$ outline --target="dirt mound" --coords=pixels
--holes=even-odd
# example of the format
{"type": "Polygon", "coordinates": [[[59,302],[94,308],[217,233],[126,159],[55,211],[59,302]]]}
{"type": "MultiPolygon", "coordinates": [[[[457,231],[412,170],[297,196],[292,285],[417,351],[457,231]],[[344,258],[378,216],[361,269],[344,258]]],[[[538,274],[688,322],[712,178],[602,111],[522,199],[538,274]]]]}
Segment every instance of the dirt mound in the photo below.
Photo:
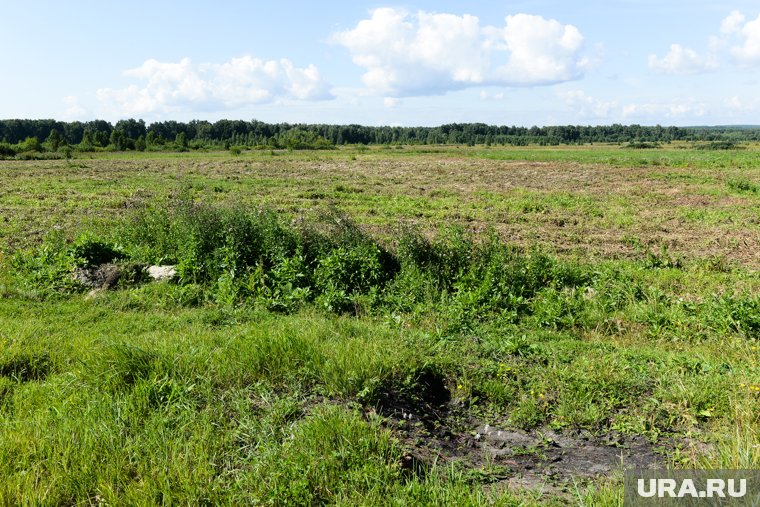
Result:
{"type": "Polygon", "coordinates": [[[146,266],[138,264],[122,264],[104,263],[98,265],[76,268],[73,274],[73,279],[88,288],[99,289],[110,289],[116,287],[119,282],[130,284],[134,284],[144,281],[163,281],[175,279],[177,272],[175,266],[170,265],[154,266],[146,266]]]}
{"type": "Polygon", "coordinates": [[[98,265],[89,267],[81,267],[76,269],[73,275],[74,280],[89,288],[112,288],[117,284],[122,275],[122,268],[117,265],[108,263],[98,265]]]}

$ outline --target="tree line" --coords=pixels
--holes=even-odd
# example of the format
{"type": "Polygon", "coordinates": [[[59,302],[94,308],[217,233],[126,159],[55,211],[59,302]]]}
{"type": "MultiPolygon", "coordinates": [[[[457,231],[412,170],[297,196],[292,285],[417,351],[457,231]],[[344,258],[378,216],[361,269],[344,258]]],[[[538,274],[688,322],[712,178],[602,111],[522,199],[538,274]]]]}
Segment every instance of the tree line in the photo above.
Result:
{"type": "Polygon", "coordinates": [[[163,121],[146,124],[144,120],[128,119],[111,123],[103,120],[64,122],[50,119],[42,120],[9,119],[0,121],[0,156],[11,156],[32,152],[57,152],[61,150],[96,151],[222,149],[250,149],[254,148],[289,149],[328,149],[343,145],[381,145],[400,144],[423,145],[452,144],[483,145],[550,145],[600,143],[668,143],[672,141],[709,141],[732,142],[760,140],[760,127],[674,127],[631,125],[586,126],[576,125],[536,127],[498,126],[479,123],[456,123],[430,127],[407,127],[351,125],[267,123],[259,121],[221,120],[214,122],[195,120],[189,122],[163,121]]]}

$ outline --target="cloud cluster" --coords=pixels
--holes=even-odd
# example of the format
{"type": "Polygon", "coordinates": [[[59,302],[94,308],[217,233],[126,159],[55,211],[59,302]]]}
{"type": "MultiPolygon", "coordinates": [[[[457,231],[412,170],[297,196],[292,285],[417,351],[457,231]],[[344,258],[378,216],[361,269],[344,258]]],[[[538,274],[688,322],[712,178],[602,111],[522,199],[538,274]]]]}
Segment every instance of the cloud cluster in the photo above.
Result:
{"type": "Polygon", "coordinates": [[[694,74],[716,70],[719,66],[718,56],[723,55],[727,52],[733,62],[740,67],[748,68],[760,66],[760,14],[754,21],[747,21],[745,14],[735,10],[722,20],[720,27],[720,34],[709,37],[709,52],[705,55],[701,55],[695,51],[678,44],[672,44],[668,53],[662,59],[653,54],[649,56],[649,68],[657,72],[672,74],[694,74]]]}
{"type": "Polygon", "coordinates": [[[569,106],[577,112],[581,116],[590,118],[605,119],[619,112],[618,102],[614,101],[603,101],[590,96],[581,90],[570,90],[568,91],[560,92],[559,95],[564,101],[569,106]]]}
{"type": "Polygon", "coordinates": [[[740,11],[733,11],[729,16],[724,19],[721,25],[721,32],[725,37],[730,37],[733,43],[730,49],[731,54],[737,64],[744,67],[750,67],[760,65],[760,14],[754,21],[746,21],[746,17],[740,11]]]}
{"type": "Polygon", "coordinates": [[[702,117],[709,113],[708,107],[705,103],[691,99],[677,99],[672,101],[639,103],[626,103],[622,104],[617,101],[607,101],[598,99],[581,90],[558,91],[558,96],[580,117],[597,120],[614,121],[638,121],[643,120],[648,121],[654,118],[667,118],[671,119],[698,118],[702,117]]]}
{"type": "Polygon", "coordinates": [[[105,88],[97,90],[97,97],[104,104],[126,115],[146,115],[194,110],[218,111],[284,99],[301,100],[320,100],[332,98],[327,85],[314,65],[299,69],[286,59],[265,61],[246,55],[221,64],[209,63],[196,64],[186,58],[177,63],[165,63],[150,59],[137,68],[128,70],[123,73],[142,82],[122,89],[105,88]]]}
{"type": "Polygon", "coordinates": [[[480,85],[527,86],[551,84],[580,78],[591,64],[582,54],[584,38],[576,27],[538,16],[523,14],[507,16],[503,26],[482,26],[476,16],[419,11],[414,14],[395,8],[380,8],[372,11],[370,18],[362,20],[352,29],[333,34],[332,41],[347,48],[355,64],[366,69],[362,80],[371,93],[395,97],[433,94],[480,85]]]}
{"type": "Polygon", "coordinates": [[[695,74],[714,70],[718,68],[718,61],[714,54],[709,54],[705,56],[700,55],[692,49],[684,47],[679,44],[672,44],[669,51],[663,58],[659,58],[655,55],[649,55],[649,68],[659,72],[671,74],[695,74]]]}
{"type": "Polygon", "coordinates": [[[696,117],[701,117],[707,114],[707,107],[704,103],[690,100],[680,100],[672,102],[629,104],[625,105],[622,110],[622,117],[626,119],[635,118],[673,118],[696,117]]]}

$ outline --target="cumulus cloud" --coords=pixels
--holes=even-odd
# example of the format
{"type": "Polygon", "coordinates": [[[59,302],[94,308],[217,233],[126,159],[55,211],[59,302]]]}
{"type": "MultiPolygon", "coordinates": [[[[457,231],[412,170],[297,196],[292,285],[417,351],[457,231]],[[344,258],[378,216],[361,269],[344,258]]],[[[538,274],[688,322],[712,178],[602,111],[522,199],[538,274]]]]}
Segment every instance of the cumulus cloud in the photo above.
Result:
{"type": "Polygon", "coordinates": [[[608,118],[618,112],[619,107],[617,101],[607,101],[599,100],[588,95],[583,90],[569,90],[558,93],[567,105],[574,109],[580,116],[595,118],[608,118]]]}
{"type": "Polygon", "coordinates": [[[671,74],[695,74],[715,70],[718,66],[718,61],[714,55],[701,56],[692,49],[684,47],[679,44],[672,44],[669,51],[664,57],[660,58],[653,54],[649,56],[649,68],[659,72],[671,74]]]}
{"type": "Polygon", "coordinates": [[[584,38],[576,27],[538,16],[523,14],[507,16],[503,26],[482,26],[476,16],[419,11],[414,14],[395,8],[380,8],[371,12],[370,18],[362,20],[352,29],[333,34],[332,41],[347,48],[355,64],[366,69],[362,80],[371,93],[389,96],[429,95],[479,85],[524,86],[545,85],[576,79],[582,76],[591,63],[582,54],[584,38]]]}
{"type": "Polygon", "coordinates": [[[721,32],[732,38],[733,43],[730,49],[730,53],[738,65],[748,67],[760,65],[760,14],[755,20],[746,22],[745,16],[741,13],[737,11],[733,11],[729,16],[724,19],[721,25],[721,32]]]}
{"type": "Polygon", "coordinates": [[[177,63],[166,63],[151,59],[146,61],[138,68],[127,70],[124,75],[142,82],[120,89],[103,88],[97,91],[97,98],[107,106],[125,115],[136,115],[201,110],[216,111],[285,99],[298,100],[322,100],[332,98],[328,85],[321,77],[317,68],[313,65],[303,68],[296,67],[287,59],[265,61],[245,55],[221,64],[211,63],[194,64],[188,57],[177,63]]]}
{"type": "Polygon", "coordinates": [[[622,114],[623,118],[649,118],[654,117],[659,118],[664,117],[668,118],[701,117],[707,113],[707,108],[704,103],[695,101],[684,100],[667,103],[659,103],[629,104],[625,105],[622,110],[622,114]]]}
{"type": "Polygon", "coordinates": [[[675,120],[692,118],[696,120],[709,114],[709,108],[706,103],[690,98],[658,102],[636,103],[620,103],[616,101],[601,100],[591,96],[582,90],[566,90],[558,92],[558,96],[580,117],[597,120],[629,122],[634,121],[642,121],[647,122],[660,121],[664,118],[670,118],[675,120]]]}
{"type": "Polygon", "coordinates": [[[723,20],[721,24],[721,32],[727,34],[733,33],[740,30],[742,26],[746,19],[744,15],[740,11],[734,10],[725,18],[723,20]]]}
{"type": "Polygon", "coordinates": [[[718,56],[725,57],[729,56],[737,66],[748,68],[760,66],[760,15],[752,21],[747,21],[747,17],[739,11],[734,10],[721,21],[719,35],[711,35],[708,39],[709,53],[703,56],[691,49],[684,47],[679,44],[672,44],[668,53],[662,59],[653,54],[649,56],[649,68],[659,72],[675,74],[692,74],[714,70],[718,67],[718,56]]]}

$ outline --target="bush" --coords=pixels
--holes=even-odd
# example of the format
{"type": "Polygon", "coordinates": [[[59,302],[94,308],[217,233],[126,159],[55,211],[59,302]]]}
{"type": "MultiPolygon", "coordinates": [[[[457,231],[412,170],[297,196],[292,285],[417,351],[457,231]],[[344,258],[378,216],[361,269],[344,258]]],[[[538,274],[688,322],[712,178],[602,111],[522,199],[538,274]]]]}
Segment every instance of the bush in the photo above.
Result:
{"type": "Polygon", "coordinates": [[[738,150],[745,148],[734,141],[714,141],[705,144],[701,144],[694,146],[694,150],[738,150]]]}
{"type": "Polygon", "coordinates": [[[119,247],[104,241],[97,239],[89,234],[85,234],[76,239],[74,243],[68,248],[68,254],[71,258],[74,265],[82,267],[96,266],[107,263],[113,262],[115,260],[122,259],[126,256],[119,247]]]}
{"type": "Polygon", "coordinates": [[[338,247],[319,260],[314,273],[315,288],[321,295],[319,300],[328,310],[340,312],[346,311],[351,305],[353,295],[365,294],[372,288],[381,287],[392,274],[382,270],[381,251],[377,245],[367,244],[350,249],[338,247]]]}
{"type": "Polygon", "coordinates": [[[16,155],[16,151],[13,147],[13,146],[7,143],[0,143],[0,156],[5,157],[12,157],[16,155]]]}
{"type": "Polygon", "coordinates": [[[659,143],[644,142],[638,141],[632,141],[625,145],[624,148],[637,149],[655,149],[661,147],[659,143]]]}
{"type": "Polygon", "coordinates": [[[120,235],[131,248],[133,256],[146,262],[177,264],[181,279],[187,282],[204,283],[217,280],[222,274],[230,272],[241,275],[249,268],[261,263],[268,270],[284,256],[290,256],[295,252],[298,240],[295,233],[281,224],[273,212],[262,210],[252,213],[239,208],[218,208],[196,203],[184,196],[167,204],[141,208],[122,229],[120,235]]]}
{"type": "MultiPolygon", "coordinates": [[[[413,230],[403,231],[393,254],[344,216],[332,211],[307,224],[288,226],[272,211],[222,207],[193,202],[186,190],[170,201],[139,207],[117,232],[118,242],[84,234],[68,246],[61,239],[17,259],[16,266],[29,287],[63,294],[79,289],[71,274],[75,267],[91,267],[116,261],[129,264],[176,264],[180,284],[197,284],[208,299],[227,309],[248,301],[272,310],[289,312],[312,300],[330,311],[341,312],[382,307],[394,311],[445,311],[455,328],[465,328],[494,316],[511,321],[531,312],[531,299],[542,290],[581,286],[591,280],[589,273],[558,262],[539,252],[525,252],[502,242],[494,233],[479,243],[462,228],[448,228],[432,241],[413,230]]],[[[562,325],[556,316],[546,325],[562,325]]]]}

